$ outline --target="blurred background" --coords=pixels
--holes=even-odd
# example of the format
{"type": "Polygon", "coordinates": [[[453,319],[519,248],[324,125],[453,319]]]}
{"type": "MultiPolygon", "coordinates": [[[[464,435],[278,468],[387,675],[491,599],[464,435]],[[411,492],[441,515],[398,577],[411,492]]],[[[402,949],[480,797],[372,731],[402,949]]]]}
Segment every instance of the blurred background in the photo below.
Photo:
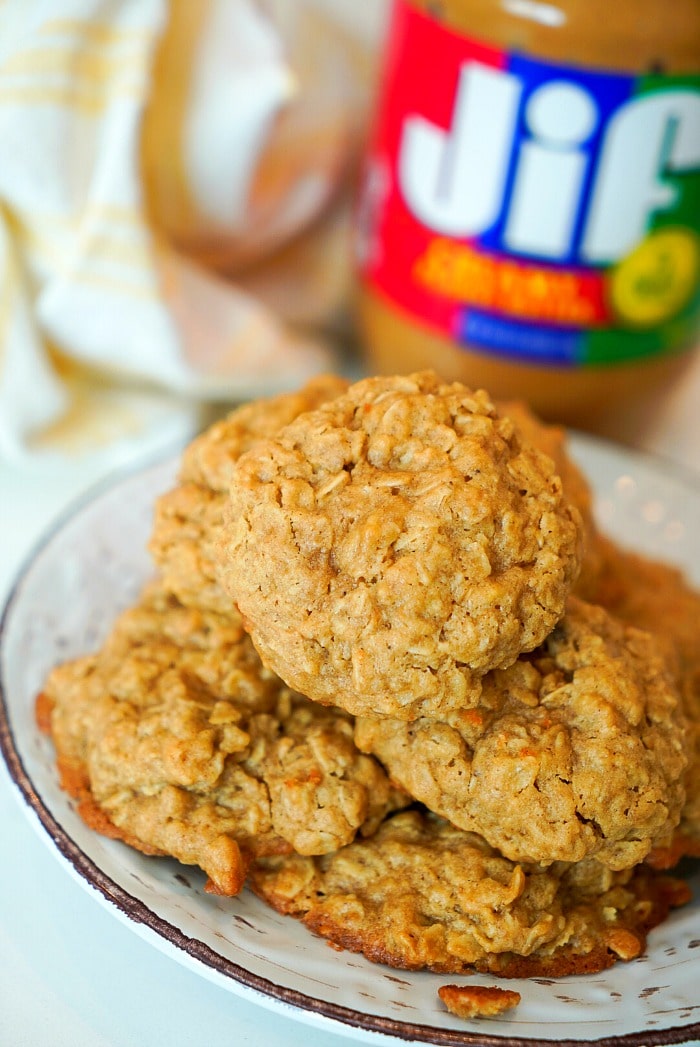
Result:
{"type": "MultiPolygon", "coordinates": [[[[320,371],[413,370],[427,365],[502,397],[523,397],[548,417],[653,450],[673,448],[697,404],[700,375],[690,352],[700,317],[700,11],[697,0],[621,2],[611,15],[605,0],[268,0],[3,0],[0,21],[0,462],[11,468],[82,460],[102,471],[181,442],[238,401],[295,387],[320,371]],[[422,144],[413,175],[437,217],[458,197],[486,198],[495,182],[487,148],[473,150],[465,170],[452,182],[449,136],[472,133],[457,127],[456,76],[471,41],[524,85],[501,216],[483,236],[452,236],[407,205],[396,142],[408,122],[422,144]],[[607,139],[605,133],[626,107],[637,108],[610,219],[636,205],[648,222],[624,259],[587,268],[578,249],[561,258],[532,244],[532,230],[569,217],[581,227],[607,139]],[[521,210],[518,229],[525,247],[512,253],[502,236],[520,157],[526,194],[540,209],[521,210]],[[580,173],[580,198],[566,195],[580,173]]],[[[493,130],[490,105],[482,99],[473,125],[493,130]]]]}
{"type": "Polygon", "coordinates": [[[32,5],[13,0],[2,4],[0,33],[0,460],[18,463],[59,456],[100,458],[106,467],[182,438],[234,401],[299,385],[310,373],[353,366],[348,304],[353,280],[349,234],[354,195],[387,7],[385,0],[196,0],[78,0],[32,5]]]}

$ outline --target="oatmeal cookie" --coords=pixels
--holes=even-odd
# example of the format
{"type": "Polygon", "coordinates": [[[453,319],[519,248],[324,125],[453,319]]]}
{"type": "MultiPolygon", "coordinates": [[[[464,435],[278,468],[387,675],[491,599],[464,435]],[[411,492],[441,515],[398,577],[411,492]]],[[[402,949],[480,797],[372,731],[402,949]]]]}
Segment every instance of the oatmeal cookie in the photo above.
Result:
{"type": "Polygon", "coordinates": [[[595,594],[596,600],[623,621],[653,633],[669,650],[669,656],[678,658],[680,692],[687,723],[689,762],[685,780],[687,796],[671,858],[675,861],[685,853],[700,857],[700,593],[689,584],[681,571],[669,565],[623,549],[610,539],[600,538],[600,547],[603,564],[595,594]]]}
{"type": "Polygon", "coordinates": [[[274,856],[254,861],[250,874],[252,888],[278,911],[297,917],[336,946],[364,953],[370,960],[405,969],[427,968],[439,972],[463,973],[475,970],[511,977],[552,976],[600,971],[619,959],[630,960],[644,951],[646,931],[666,917],[670,906],[686,902],[691,894],[685,882],[658,875],[645,867],[615,873],[593,859],[574,864],[558,863],[547,868],[512,863],[489,846],[480,836],[456,828],[437,817],[407,810],[386,820],[372,837],[357,841],[324,857],[274,856]]]}
{"type": "Polygon", "coordinates": [[[376,761],[355,749],[351,717],[335,710],[324,709],[295,694],[263,666],[239,622],[183,606],[157,584],[147,589],[140,604],[122,615],[100,653],[59,666],[51,673],[39,704],[39,718],[50,730],[57,752],[63,786],[79,800],[79,810],[94,828],[122,838],[147,853],[167,854],[205,869],[216,892],[232,894],[241,889],[250,855],[295,849],[304,854],[325,853],[352,840],[357,831],[370,832],[388,810],[403,802],[376,761]]]}
{"type": "Polygon", "coordinates": [[[236,614],[230,597],[217,584],[213,562],[213,551],[225,504],[232,467],[238,457],[258,440],[272,435],[303,412],[316,407],[346,390],[349,382],[339,377],[325,374],[312,380],[299,391],[247,403],[214,424],[188,446],[183,455],[177,485],[158,500],[149,548],[160,571],[165,586],[185,604],[226,614],[236,614]]]}
{"type": "Polygon", "coordinates": [[[531,862],[579,861],[591,855],[615,870],[630,867],[642,861],[655,843],[669,840],[678,822],[685,795],[682,781],[687,762],[685,727],[673,672],[651,635],[620,623],[602,610],[571,597],[566,614],[540,647],[506,669],[492,671],[483,678],[480,704],[447,715],[441,721],[424,717],[412,722],[377,716],[357,718],[355,738],[360,749],[377,755],[395,781],[431,809],[462,829],[478,832],[511,860],[531,862]]]}
{"type": "Polygon", "coordinates": [[[460,383],[444,384],[431,371],[411,376],[366,379],[314,412],[308,412],[239,458],[232,472],[229,514],[220,545],[219,580],[236,602],[262,659],[293,687],[320,703],[337,704],[355,714],[374,712],[408,719],[427,714],[439,715],[478,703],[481,677],[492,668],[511,664],[522,651],[537,647],[563,614],[566,597],[577,574],[581,553],[581,514],[566,501],[550,459],[523,440],[511,420],[500,417],[484,392],[473,393],[460,383]]]}

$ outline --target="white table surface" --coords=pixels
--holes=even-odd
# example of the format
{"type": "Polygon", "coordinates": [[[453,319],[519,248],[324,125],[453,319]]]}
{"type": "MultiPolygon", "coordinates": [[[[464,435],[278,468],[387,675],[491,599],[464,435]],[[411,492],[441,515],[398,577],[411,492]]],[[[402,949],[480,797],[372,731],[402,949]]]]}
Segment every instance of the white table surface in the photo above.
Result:
{"type": "MultiPolygon", "coordinates": [[[[310,1028],[251,1003],[195,975],[138,937],[96,902],[61,866],[34,826],[0,760],[0,839],[3,845],[0,866],[0,1046],[7,1047],[183,1047],[229,1047],[233,1045],[307,1047],[310,1039],[321,1047],[337,1047],[352,1042],[344,1036],[310,1028]]],[[[97,463],[75,461],[48,467],[19,468],[0,463],[0,605],[26,555],[58,514],[101,476],[105,469],[97,463]]],[[[700,475],[700,354],[683,383],[664,401],[638,444],[644,449],[667,457],[700,475]]]]}

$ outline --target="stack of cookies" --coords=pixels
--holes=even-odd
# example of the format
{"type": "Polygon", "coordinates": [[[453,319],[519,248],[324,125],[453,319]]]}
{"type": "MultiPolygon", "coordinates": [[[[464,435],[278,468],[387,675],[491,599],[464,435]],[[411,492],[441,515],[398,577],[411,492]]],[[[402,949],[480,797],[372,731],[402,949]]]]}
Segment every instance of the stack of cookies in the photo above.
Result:
{"type": "Polygon", "coordinates": [[[330,942],[396,967],[460,973],[476,970],[519,976],[594,971],[643,951],[646,932],[689,896],[686,884],[660,872],[686,854],[700,854],[700,656],[697,648],[700,599],[674,570],[622,552],[594,528],[587,482],[567,456],[562,431],[541,425],[522,404],[493,404],[487,395],[427,373],[346,383],[339,378],[319,378],[300,392],[247,405],[216,424],[185,451],[178,486],[158,502],[150,548],[158,571],[137,605],[120,618],[101,651],[54,669],[38,702],[39,721],[53,736],[61,779],[88,823],[148,853],[170,855],[206,871],[209,890],[234,895],[247,883],[276,910],[297,916],[330,942]]]}

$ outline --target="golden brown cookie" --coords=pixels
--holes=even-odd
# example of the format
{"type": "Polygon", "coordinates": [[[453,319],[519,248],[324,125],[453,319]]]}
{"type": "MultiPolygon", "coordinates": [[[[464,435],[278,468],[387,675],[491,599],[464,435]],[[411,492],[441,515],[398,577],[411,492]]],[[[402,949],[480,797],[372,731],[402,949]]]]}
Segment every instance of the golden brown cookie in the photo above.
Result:
{"type": "Polygon", "coordinates": [[[58,667],[49,677],[38,709],[41,721],[50,707],[49,727],[56,747],[63,785],[76,797],[88,823],[149,852],[172,855],[184,863],[202,866],[218,893],[236,893],[242,886],[249,855],[295,849],[306,854],[330,851],[352,840],[357,831],[371,831],[387,811],[402,802],[375,760],[359,753],[353,742],[353,723],[346,714],[320,707],[293,693],[272,673],[264,669],[239,622],[183,606],[157,584],[147,589],[140,604],[122,615],[100,653],[58,667]]]}
{"type": "Polygon", "coordinates": [[[461,973],[476,969],[509,977],[552,976],[599,971],[619,959],[630,960],[644,951],[646,932],[666,917],[669,907],[686,902],[691,897],[686,883],[657,875],[645,867],[615,873],[591,859],[575,864],[557,863],[546,869],[514,863],[501,856],[476,834],[465,832],[436,817],[409,810],[387,819],[374,835],[324,857],[274,856],[255,861],[250,871],[251,887],[278,911],[298,917],[311,929],[337,946],[365,954],[370,960],[399,968],[461,973]]]}
{"type": "Polygon", "coordinates": [[[467,707],[478,702],[480,678],[490,669],[512,663],[520,652],[537,646],[561,617],[567,595],[577,573],[581,554],[581,517],[565,499],[550,459],[522,439],[512,421],[500,417],[484,392],[473,393],[460,383],[444,384],[431,371],[417,375],[366,379],[316,411],[306,413],[238,459],[232,473],[229,515],[220,547],[219,580],[236,602],[263,660],[294,688],[322,703],[338,704],[353,713],[374,712],[408,719],[467,707]]]}
{"type": "Polygon", "coordinates": [[[576,861],[592,856],[614,869],[628,868],[643,860],[655,843],[668,841],[677,825],[685,795],[682,781],[687,762],[685,727],[673,672],[652,636],[616,621],[605,611],[570,597],[567,613],[540,647],[505,670],[495,670],[485,676],[479,706],[451,713],[442,720],[424,718],[411,722],[377,716],[357,718],[355,737],[360,749],[377,755],[395,781],[431,809],[462,829],[478,832],[510,859],[529,862],[576,861]]]}
{"type": "MultiPolygon", "coordinates": [[[[676,840],[669,861],[677,861],[684,853],[700,857],[700,593],[689,584],[681,571],[669,565],[623,549],[610,539],[599,538],[599,548],[603,565],[595,592],[595,599],[622,620],[656,635],[678,659],[680,691],[687,724],[689,760],[685,781],[687,795],[676,840]]],[[[663,863],[663,856],[657,853],[656,860],[663,863]]]]}
{"type": "Polygon", "coordinates": [[[213,550],[222,519],[232,467],[238,457],[258,440],[273,434],[303,412],[316,407],[346,390],[349,382],[337,376],[325,375],[313,379],[299,391],[247,403],[215,423],[188,446],[183,455],[177,485],[158,500],[149,548],[160,570],[164,585],[185,604],[226,614],[235,613],[231,599],[217,584],[213,562],[213,550]]]}

